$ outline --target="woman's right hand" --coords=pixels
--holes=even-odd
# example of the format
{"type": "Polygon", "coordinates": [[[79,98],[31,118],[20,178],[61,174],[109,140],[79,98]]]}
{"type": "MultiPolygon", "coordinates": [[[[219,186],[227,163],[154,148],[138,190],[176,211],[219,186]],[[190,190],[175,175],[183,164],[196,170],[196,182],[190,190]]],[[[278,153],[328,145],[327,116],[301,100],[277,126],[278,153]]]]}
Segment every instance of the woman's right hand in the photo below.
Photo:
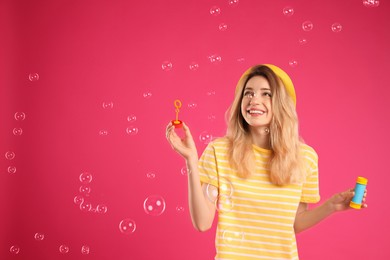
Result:
{"type": "Polygon", "coordinates": [[[196,146],[190,131],[189,127],[183,122],[183,128],[185,136],[182,138],[179,137],[175,131],[175,126],[171,123],[170,122],[166,128],[166,137],[172,148],[187,160],[194,159],[198,160],[198,156],[196,146]]]}

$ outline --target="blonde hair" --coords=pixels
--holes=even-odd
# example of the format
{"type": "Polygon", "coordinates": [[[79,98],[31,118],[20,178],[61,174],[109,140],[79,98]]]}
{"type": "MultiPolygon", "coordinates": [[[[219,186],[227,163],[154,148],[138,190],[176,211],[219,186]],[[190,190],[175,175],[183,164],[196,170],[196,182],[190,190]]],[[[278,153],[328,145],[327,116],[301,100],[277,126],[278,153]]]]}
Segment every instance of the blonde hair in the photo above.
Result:
{"type": "Polygon", "coordinates": [[[240,177],[247,178],[255,169],[255,161],[250,131],[249,126],[243,117],[241,111],[241,103],[245,87],[248,80],[254,76],[262,76],[268,80],[272,94],[272,107],[273,117],[269,126],[270,132],[270,145],[272,153],[268,166],[269,168],[271,182],[277,185],[284,185],[294,183],[301,183],[304,179],[303,162],[300,148],[303,141],[300,139],[298,131],[298,119],[293,99],[288,94],[281,80],[270,68],[265,65],[258,65],[253,67],[242,77],[238,83],[234,100],[229,108],[227,112],[227,132],[226,136],[229,143],[228,155],[229,161],[232,167],[237,170],[240,177]]]}

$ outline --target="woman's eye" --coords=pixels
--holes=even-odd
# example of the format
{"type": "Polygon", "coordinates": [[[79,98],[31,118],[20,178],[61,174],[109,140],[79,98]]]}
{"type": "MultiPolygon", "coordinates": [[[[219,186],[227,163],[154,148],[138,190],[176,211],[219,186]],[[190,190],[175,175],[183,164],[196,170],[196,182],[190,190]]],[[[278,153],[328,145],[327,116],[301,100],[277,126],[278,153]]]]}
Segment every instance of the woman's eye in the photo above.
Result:
{"type": "Polygon", "coordinates": [[[244,96],[247,97],[253,97],[254,95],[254,93],[249,91],[248,92],[244,92],[244,96]]]}
{"type": "Polygon", "coordinates": [[[272,94],[269,92],[264,92],[263,96],[264,95],[270,97],[272,97],[272,94]]]}

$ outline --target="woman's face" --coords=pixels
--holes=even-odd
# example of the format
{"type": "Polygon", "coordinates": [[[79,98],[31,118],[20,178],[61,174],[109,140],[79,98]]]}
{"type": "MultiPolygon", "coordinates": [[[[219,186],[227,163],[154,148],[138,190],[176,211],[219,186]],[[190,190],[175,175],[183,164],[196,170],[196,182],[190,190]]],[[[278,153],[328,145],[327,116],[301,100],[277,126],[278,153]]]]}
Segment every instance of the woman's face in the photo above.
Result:
{"type": "Polygon", "coordinates": [[[249,79],[244,89],[243,96],[241,103],[241,113],[245,120],[251,128],[259,128],[269,126],[273,115],[272,112],[272,95],[270,86],[267,79],[262,76],[254,76],[249,79]]]}

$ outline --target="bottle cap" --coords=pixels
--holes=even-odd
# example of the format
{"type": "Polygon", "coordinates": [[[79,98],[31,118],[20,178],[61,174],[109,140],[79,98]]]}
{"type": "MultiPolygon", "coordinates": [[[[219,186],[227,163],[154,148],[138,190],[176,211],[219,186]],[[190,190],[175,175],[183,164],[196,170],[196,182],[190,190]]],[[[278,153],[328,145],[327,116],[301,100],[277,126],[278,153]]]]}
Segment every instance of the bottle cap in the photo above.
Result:
{"type": "Polygon", "coordinates": [[[350,207],[354,208],[355,209],[361,209],[361,206],[363,205],[356,203],[355,204],[352,200],[350,203],[350,207]]]}
{"type": "Polygon", "coordinates": [[[363,177],[358,177],[356,182],[360,184],[367,185],[368,181],[368,179],[363,177]]]}

